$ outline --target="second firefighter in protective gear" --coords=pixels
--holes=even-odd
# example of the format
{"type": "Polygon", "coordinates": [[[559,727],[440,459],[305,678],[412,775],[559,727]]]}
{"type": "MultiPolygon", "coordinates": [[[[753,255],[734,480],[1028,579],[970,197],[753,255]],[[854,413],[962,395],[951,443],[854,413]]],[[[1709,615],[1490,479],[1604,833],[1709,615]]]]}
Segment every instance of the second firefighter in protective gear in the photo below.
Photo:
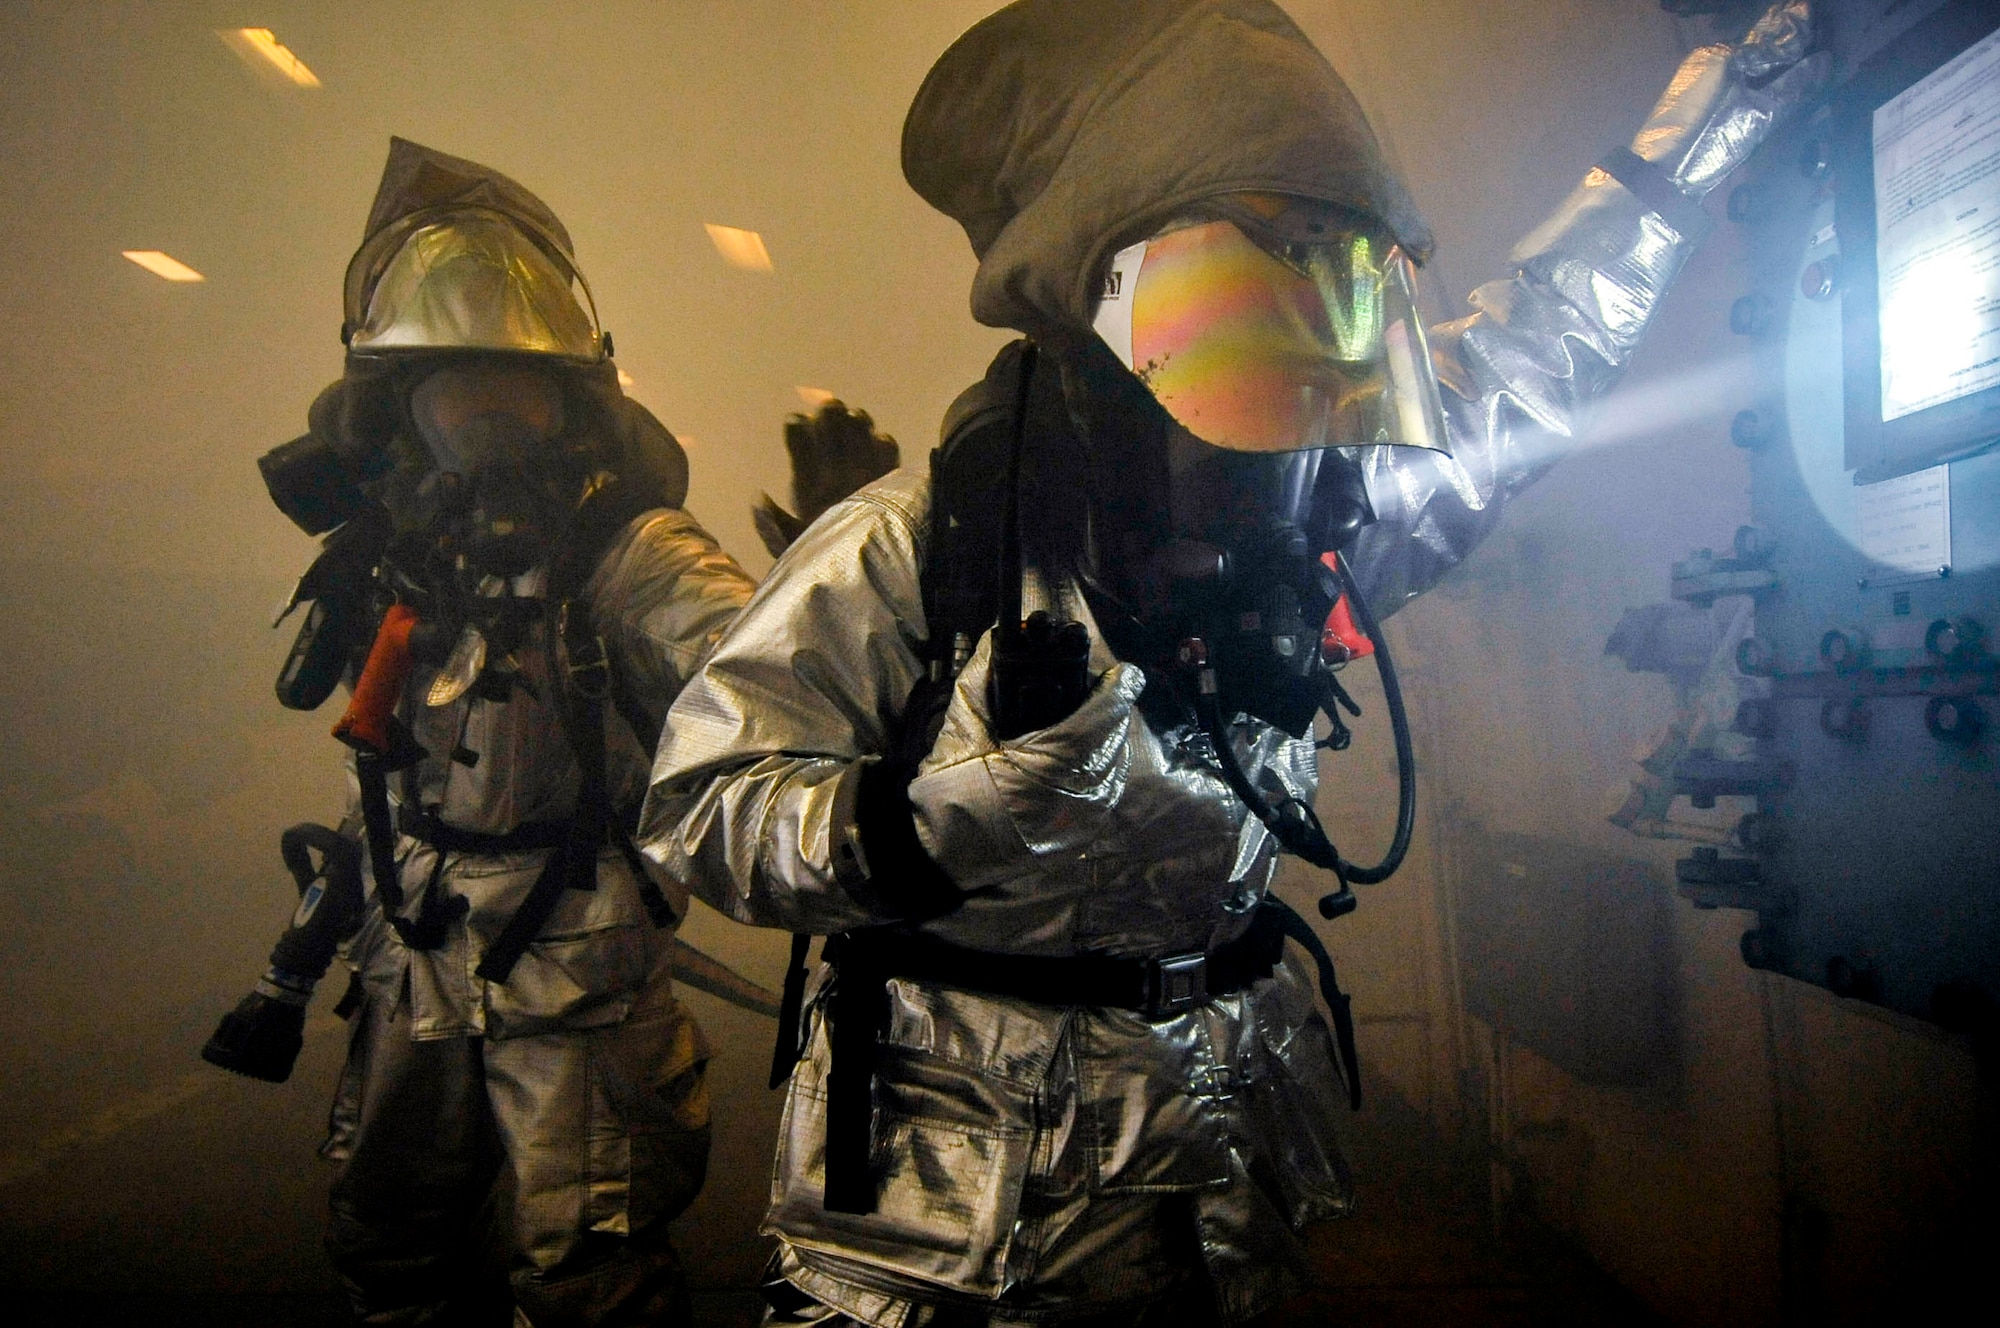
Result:
{"type": "MultiPolygon", "coordinates": [[[[346,290],[347,374],[314,407],[315,434],[265,461],[274,497],[310,530],[340,522],[329,551],[368,542],[360,614],[351,587],[313,586],[341,620],[381,624],[330,648],[367,656],[339,733],[352,747],[370,907],[345,953],[357,976],[352,1042],[325,1153],[338,1162],[328,1250],[365,1323],[429,1323],[463,1290],[496,1174],[508,1174],[512,1296],[525,1323],[684,1323],[687,1293],[665,1226],[700,1190],[708,1151],[707,1046],[669,981],[675,928],[688,903],[681,879],[638,856],[627,837],[662,713],[748,596],[753,583],[684,509],[686,461],[666,429],[623,394],[564,228],[528,190],[487,168],[396,139],[346,290]]],[[[305,678],[332,678],[302,645],[291,704],[318,704],[305,678]]]]}
{"type": "Polygon", "coordinates": [[[1431,240],[1340,78],[1269,0],[1145,0],[1118,7],[1021,0],[969,30],[933,68],[904,125],[903,168],[921,195],[962,224],[978,257],[974,315],[1026,333],[954,407],[930,475],[899,473],[834,508],[789,551],[670,711],[639,836],[647,854],[743,921],[832,937],[805,1009],[775,1164],[773,1323],[1243,1323],[1296,1287],[1306,1225],[1345,1212],[1352,1193],[1332,1127],[1341,1093],[1335,1041],[1281,947],[1293,929],[1268,896],[1281,844],[1358,879],[1314,819],[1313,717],[1329,695],[1318,644],[1338,591],[1392,612],[1463,558],[1543,467],[1581,402],[1614,381],[1691,247],[1699,195],[1744,156],[1810,77],[1804,5],[1779,5],[1741,46],[1696,51],[1631,151],[1609,156],[1460,321],[1426,332],[1414,320],[1407,270],[1431,240]],[[1319,574],[1335,550],[1352,564],[1340,582],[1319,574]]]}

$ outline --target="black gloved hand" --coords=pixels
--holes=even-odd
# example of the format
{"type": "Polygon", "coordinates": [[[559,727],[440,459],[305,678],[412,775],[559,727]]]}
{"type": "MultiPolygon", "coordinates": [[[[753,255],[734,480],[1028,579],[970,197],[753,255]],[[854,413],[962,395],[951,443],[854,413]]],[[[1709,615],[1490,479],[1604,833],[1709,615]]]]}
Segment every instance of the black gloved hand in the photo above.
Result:
{"type": "Polygon", "coordinates": [[[838,400],[828,400],[812,416],[792,415],[785,424],[785,439],[792,466],[792,496],[796,513],[783,509],[767,492],[753,509],[753,519],[761,539],[774,557],[778,556],[825,510],[865,485],[897,468],[901,451],[893,438],[877,430],[868,412],[851,410],[838,400]]]}

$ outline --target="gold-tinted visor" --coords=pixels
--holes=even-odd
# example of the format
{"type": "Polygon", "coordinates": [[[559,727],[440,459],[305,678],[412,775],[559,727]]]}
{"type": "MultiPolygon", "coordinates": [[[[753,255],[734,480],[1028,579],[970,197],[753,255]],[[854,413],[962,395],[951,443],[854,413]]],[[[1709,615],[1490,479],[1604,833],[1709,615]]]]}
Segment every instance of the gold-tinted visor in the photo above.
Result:
{"type": "Polygon", "coordinates": [[[601,331],[586,281],[557,248],[537,242],[513,219],[495,211],[474,208],[415,215],[375,236],[355,257],[348,271],[346,309],[350,351],[360,354],[473,350],[530,353],[594,362],[603,358],[601,331]]]}
{"type": "Polygon", "coordinates": [[[1439,392],[1416,307],[1411,264],[1398,248],[1362,232],[1329,234],[1310,243],[1261,246],[1230,220],[1184,225],[1122,250],[1114,257],[1095,320],[1096,332],[1179,423],[1208,444],[1243,452],[1285,452],[1333,446],[1406,445],[1446,451],[1439,392]]]}

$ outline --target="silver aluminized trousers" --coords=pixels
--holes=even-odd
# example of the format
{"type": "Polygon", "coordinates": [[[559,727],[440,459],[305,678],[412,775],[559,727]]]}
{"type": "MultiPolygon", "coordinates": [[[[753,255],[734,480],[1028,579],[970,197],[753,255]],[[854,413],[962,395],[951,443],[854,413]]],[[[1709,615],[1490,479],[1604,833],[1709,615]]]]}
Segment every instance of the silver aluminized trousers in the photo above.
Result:
{"type": "Polygon", "coordinates": [[[494,1040],[472,1037],[412,1041],[406,1004],[368,999],[357,1014],[326,1153],[342,1164],[332,1190],[328,1251],[363,1323],[404,1325],[440,1322],[478,1259],[479,1215],[504,1168],[511,1192],[511,1284],[516,1305],[537,1328],[587,1324],[690,1324],[680,1266],[665,1227],[699,1192],[710,1144],[704,1054],[693,1023],[670,997],[612,1026],[494,1040]]]}

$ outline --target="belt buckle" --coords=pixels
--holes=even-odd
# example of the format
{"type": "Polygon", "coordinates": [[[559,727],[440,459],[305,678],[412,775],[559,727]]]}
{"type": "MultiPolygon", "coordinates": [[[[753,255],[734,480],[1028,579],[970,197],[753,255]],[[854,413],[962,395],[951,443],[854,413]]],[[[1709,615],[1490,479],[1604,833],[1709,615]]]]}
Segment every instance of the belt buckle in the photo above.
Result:
{"type": "Polygon", "coordinates": [[[1154,1021],[1166,1019],[1205,1003],[1208,998],[1206,975],[1207,955],[1198,951],[1162,957],[1151,961],[1148,975],[1147,1016],[1154,1021]]]}

